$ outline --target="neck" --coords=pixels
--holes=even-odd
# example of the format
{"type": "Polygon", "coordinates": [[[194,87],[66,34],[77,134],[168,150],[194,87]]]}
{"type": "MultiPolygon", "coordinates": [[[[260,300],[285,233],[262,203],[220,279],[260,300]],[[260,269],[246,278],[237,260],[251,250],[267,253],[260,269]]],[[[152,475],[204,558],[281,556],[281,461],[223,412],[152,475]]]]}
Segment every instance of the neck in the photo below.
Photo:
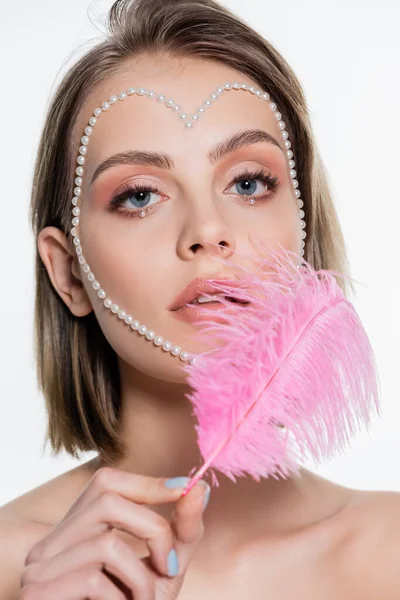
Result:
{"type": "MultiPolygon", "coordinates": [[[[133,369],[125,364],[121,364],[121,437],[127,448],[127,454],[116,467],[129,472],[154,477],[166,477],[187,476],[194,467],[199,468],[204,462],[197,445],[196,422],[192,405],[186,396],[191,388],[187,385],[158,380],[133,369]]],[[[212,487],[210,500],[204,518],[206,530],[218,529],[218,537],[222,544],[234,544],[236,539],[260,534],[260,523],[265,533],[285,532],[293,527],[298,516],[300,503],[304,501],[304,479],[312,475],[301,469],[300,474],[286,479],[267,478],[257,482],[249,476],[237,478],[235,483],[221,473],[216,472],[220,487],[212,487]]],[[[157,512],[168,519],[172,509],[162,505],[151,507],[157,512]]],[[[204,479],[211,484],[211,478],[206,475],[204,479]]]]}

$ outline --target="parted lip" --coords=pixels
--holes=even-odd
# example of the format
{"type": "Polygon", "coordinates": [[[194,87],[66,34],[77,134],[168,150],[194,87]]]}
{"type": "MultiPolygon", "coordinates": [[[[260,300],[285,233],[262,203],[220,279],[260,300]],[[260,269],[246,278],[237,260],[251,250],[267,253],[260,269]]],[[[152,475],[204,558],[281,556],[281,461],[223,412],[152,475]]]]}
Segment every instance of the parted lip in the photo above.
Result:
{"type": "MultiPolygon", "coordinates": [[[[233,288],[242,289],[238,281],[223,277],[197,277],[191,281],[187,287],[177,296],[169,307],[169,310],[174,311],[178,310],[187,304],[191,303],[195,299],[202,294],[207,294],[222,293],[215,287],[214,283],[228,285],[233,288]]],[[[249,302],[243,302],[247,304],[249,302]]]]}

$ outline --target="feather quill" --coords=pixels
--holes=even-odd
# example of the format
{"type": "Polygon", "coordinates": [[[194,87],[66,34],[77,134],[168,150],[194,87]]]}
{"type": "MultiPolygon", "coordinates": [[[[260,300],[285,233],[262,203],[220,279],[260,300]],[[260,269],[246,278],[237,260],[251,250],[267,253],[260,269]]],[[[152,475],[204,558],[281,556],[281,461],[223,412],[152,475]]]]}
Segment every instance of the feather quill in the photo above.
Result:
{"type": "Polygon", "coordinates": [[[314,270],[308,262],[280,246],[274,250],[258,240],[258,254],[251,257],[257,268],[250,269],[226,259],[216,258],[226,266],[233,266],[241,270],[239,290],[223,283],[210,280],[218,291],[234,299],[250,301],[249,305],[233,304],[222,296],[221,300],[229,309],[224,315],[224,322],[215,322],[213,313],[196,334],[197,339],[210,345],[212,349],[199,355],[195,364],[184,366],[192,392],[186,395],[192,404],[197,421],[197,441],[204,463],[191,479],[182,495],[186,494],[210,467],[213,485],[219,485],[214,469],[222,472],[233,481],[247,473],[257,481],[262,477],[285,477],[298,471],[299,463],[309,457],[317,462],[343,451],[362,426],[368,429],[373,415],[380,415],[380,388],[374,355],[367,334],[351,302],[347,300],[335,277],[343,275],[332,270],[314,270]]]}

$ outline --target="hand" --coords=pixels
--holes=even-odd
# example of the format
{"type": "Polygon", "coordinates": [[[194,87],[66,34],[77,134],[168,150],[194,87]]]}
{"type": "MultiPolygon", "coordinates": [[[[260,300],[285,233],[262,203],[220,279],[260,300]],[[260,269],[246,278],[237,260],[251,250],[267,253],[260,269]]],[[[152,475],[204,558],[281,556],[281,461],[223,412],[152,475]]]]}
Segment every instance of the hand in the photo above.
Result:
{"type": "Polygon", "coordinates": [[[176,598],[183,584],[185,573],[195,550],[204,533],[204,526],[202,518],[205,494],[208,486],[204,481],[197,482],[187,495],[180,498],[184,488],[169,489],[164,486],[165,479],[133,474],[110,467],[103,467],[96,472],[86,487],[61,521],[31,549],[25,561],[25,568],[21,577],[21,600],[123,600],[127,598],[137,600],[171,600],[176,598]],[[124,531],[144,541],[148,548],[149,556],[141,559],[129,545],[115,535],[115,529],[124,531]],[[177,502],[170,522],[143,505],[148,504],[156,505],[177,502]],[[169,577],[167,555],[173,547],[180,562],[178,576],[169,577]]]}

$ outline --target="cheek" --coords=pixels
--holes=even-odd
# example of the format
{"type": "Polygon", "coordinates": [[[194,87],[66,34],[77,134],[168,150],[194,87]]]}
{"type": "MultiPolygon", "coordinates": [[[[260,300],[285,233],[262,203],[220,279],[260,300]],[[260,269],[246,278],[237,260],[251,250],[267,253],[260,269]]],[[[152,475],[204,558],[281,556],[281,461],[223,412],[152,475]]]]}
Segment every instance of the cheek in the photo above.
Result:
{"type": "MultiPolygon", "coordinates": [[[[152,252],[153,245],[149,245],[148,235],[144,236],[143,229],[136,227],[136,223],[113,217],[94,214],[87,218],[82,219],[80,233],[81,240],[84,256],[96,278],[109,297],[122,308],[128,312],[136,310],[143,315],[143,307],[151,307],[160,291],[159,286],[155,289],[157,281],[154,273],[165,272],[160,263],[163,254],[152,252]]],[[[85,274],[86,280],[86,286],[92,298],[96,299],[97,291],[93,289],[85,274]]]]}
{"type": "Polygon", "coordinates": [[[272,241],[278,242],[285,248],[290,251],[299,253],[301,245],[301,229],[299,209],[296,200],[289,191],[285,194],[281,194],[273,200],[266,206],[261,218],[258,214],[253,223],[252,234],[262,239],[268,238],[272,241]]]}

